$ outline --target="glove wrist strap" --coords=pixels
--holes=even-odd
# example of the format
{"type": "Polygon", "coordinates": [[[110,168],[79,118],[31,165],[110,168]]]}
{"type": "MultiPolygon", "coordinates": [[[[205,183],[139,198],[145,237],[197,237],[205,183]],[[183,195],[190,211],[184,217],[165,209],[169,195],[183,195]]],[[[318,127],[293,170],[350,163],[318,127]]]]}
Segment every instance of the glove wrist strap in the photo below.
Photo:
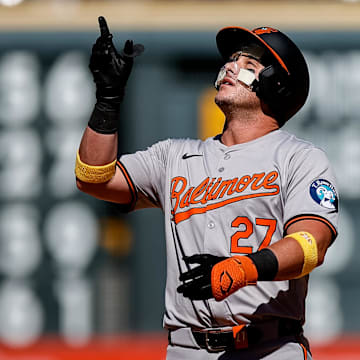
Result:
{"type": "Polygon", "coordinates": [[[118,131],[119,117],[119,105],[114,103],[101,102],[97,102],[91,115],[88,125],[93,131],[103,134],[113,134],[118,131]]]}
{"type": "Polygon", "coordinates": [[[98,103],[105,104],[109,107],[119,108],[120,104],[122,101],[124,97],[125,93],[125,87],[102,87],[98,86],[96,93],[96,96],[98,103]]]}
{"type": "Polygon", "coordinates": [[[262,250],[248,255],[246,256],[251,259],[255,265],[257,269],[258,273],[258,281],[273,281],[278,272],[278,262],[277,258],[273,252],[269,249],[266,248],[262,250]]]}

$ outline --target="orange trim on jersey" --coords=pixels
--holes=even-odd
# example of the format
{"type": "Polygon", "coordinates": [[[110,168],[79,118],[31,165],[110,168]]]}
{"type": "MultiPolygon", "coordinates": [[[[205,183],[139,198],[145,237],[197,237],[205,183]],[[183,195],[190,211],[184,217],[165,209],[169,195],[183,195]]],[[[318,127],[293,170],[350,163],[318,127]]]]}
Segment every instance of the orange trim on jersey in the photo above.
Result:
{"type": "Polygon", "coordinates": [[[304,360],[307,360],[308,356],[307,358],[307,350],[304,345],[300,343],[299,345],[301,346],[304,353],[304,360]]]}
{"type": "Polygon", "coordinates": [[[123,164],[118,160],[116,164],[120,169],[124,176],[129,187],[130,193],[131,191],[132,200],[130,205],[130,209],[132,209],[135,205],[137,198],[137,192],[134,184],[131,178],[123,164]]]}
{"type": "Polygon", "coordinates": [[[332,232],[334,236],[334,239],[337,235],[337,231],[335,227],[333,226],[331,222],[330,222],[326,219],[320,216],[309,214],[310,215],[304,214],[306,215],[300,215],[289,220],[288,221],[285,225],[284,227],[284,231],[286,232],[289,226],[299,221],[304,220],[314,220],[322,222],[329,227],[332,232]]]}
{"type": "Polygon", "coordinates": [[[231,26],[221,29],[220,31],[227,29],[239,29],[247,32],[252,35],[262,43],[272,54],[277,60],[280,64],[286,71],[289,75],[290,73],[286,65],[279,55],[277,54],[275,50],[268,45],[263,39],[254,32],[249,30],[248,29],[236,26],[231,26]]]}
{"type": "Polygon", "coordinates": [[[176,224],[189,218],[193,215],[206,213],[208,211],[220,208],[229,204],[239,201],[252,198],[271,196],[276,195],[280,192],[278,188],[275,192],[261,193],[252,194],[235,197],[216,203],[210,204],[204,207],[199,207],[191,208],[187,211],[181,212],[174,214],[173,219],[176,224]]]}

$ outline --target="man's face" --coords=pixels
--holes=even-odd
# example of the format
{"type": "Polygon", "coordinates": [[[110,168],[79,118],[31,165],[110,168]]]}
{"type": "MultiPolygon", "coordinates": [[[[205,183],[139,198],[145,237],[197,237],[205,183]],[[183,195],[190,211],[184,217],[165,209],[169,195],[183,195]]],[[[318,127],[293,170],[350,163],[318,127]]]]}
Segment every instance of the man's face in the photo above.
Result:
{"type": "Polygon", "coordinates": [[[254,106],[260,106],[260,101],[254,92],[252,92],[248,85],[238,80],[238,75],[241,69],[249,71],[254,74],[257,80],[260,72],[264,67],[255,57],[250,54],[241,52],[235,52],[230,58],[224,67],[226,74],[220,84],[215,100],[216,104],[224,111],[230,107],[230,109],[234,109],[237,107],[248,107],[249,109],[254,106]]]}

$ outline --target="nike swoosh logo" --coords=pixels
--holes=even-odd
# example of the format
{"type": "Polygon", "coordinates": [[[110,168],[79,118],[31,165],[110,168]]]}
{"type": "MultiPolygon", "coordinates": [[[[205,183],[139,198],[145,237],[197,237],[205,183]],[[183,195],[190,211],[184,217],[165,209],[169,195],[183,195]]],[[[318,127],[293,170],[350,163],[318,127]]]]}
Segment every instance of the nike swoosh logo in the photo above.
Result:
{"type": "Polygon", "coordinates": [[[199,156],[203,156],[203,154],[191,154],[185,153],[182,157],[182,159],[187,159],[193,157],[199,156]]]}

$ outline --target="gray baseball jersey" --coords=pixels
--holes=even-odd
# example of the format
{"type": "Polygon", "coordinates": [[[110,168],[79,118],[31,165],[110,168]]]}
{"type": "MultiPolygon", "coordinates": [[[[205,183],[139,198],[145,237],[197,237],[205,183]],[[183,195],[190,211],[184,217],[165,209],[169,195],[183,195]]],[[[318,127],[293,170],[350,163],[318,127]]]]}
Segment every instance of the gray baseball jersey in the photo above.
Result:
{"type": "Polygon", "coordinates": [[[118,165],[124,173],[133,192],[134,203],[132,208],[159,207],[164,211],[167,248],[167,273],[164,326],[168,328],[188,327],[201,328],[236,325],[240,322],[257,321],[269,316],[294,318],[304,321],[304,307],[308,277],[286,281],[263,281],[254,286],[244,287],[219,303],[212,299],[205,301],[192,301],[177,292],[180,272],[188,270],[181,257],[201,253],[208,253],[220,256],[230,256],[255,252],[281,239],[291,224],[302,219],[314,219],[325,223],[336,238],[338,215],[338,198],[334,176],[325,153],[310,143],[299,139],[283,130],[276,130],[262,137],[249,142],[228,147],[221,143],[218,136],[204,141],[187,139],[171,139],[159,142],[144,151],[121,156],[118,165]]]}

